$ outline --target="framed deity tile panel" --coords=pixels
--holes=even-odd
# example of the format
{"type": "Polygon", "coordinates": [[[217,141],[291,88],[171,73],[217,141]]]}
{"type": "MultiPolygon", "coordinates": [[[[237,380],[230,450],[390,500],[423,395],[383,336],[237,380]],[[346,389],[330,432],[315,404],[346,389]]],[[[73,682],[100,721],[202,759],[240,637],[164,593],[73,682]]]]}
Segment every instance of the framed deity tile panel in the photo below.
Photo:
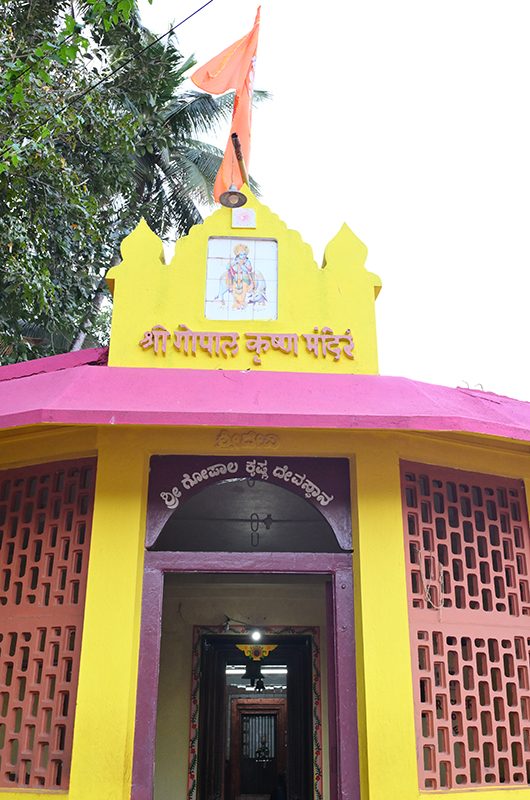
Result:
{"type": "Polygon", "coordinates": [[[238,237],[211,237],[208,243],[205,307],[205,318],[213,320],[275,320],[278,315],[278,244],[276,240],[238,237]]]}

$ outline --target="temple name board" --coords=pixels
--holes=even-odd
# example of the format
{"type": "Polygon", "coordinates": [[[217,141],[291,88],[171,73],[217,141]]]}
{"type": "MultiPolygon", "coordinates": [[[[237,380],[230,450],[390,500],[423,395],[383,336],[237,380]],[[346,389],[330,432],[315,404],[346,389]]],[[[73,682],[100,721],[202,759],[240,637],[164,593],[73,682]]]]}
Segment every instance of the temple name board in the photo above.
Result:
{"type": "Polygon", "coordinates": [[[148,502],[146,543],[148,547],[152,545],[166,521],[176,509],[183,505],[192,497],[210,485],[225,481],[242,480],[271,483],[289,490],[305,499],[319,511],[330,524],[342,548],[351,549],[351,529],[349,464],[348,459],[253,456],[185,456],[159,455],[151,457],[148,502]]]}
{"type": "MultiPolygon", "coordinates": [[[[312,333],[293,333],[247,332],[243,334],[246,350],[253,354],[253,363],[260,366],[262,355],[271,350],[278,351],[287,355],[298,356],[299,345],[316,358],[330,358],[337,363],[343,356],[350,360],[354,359],[354,343],[349,328],[342,334],[335,334],[331,328],[325,326],[320,329],[314,326],[312,333]]],[[[191,330],[184,324],[180,324],[173,334],[163,325],[155,325],[149,330],[145,331],[138,345],[146,351],[152,349],[154,354],[166,355],[168,343],[172,340],[176,351],[186,356],[196,356],[198,350],[206,352],[211,357],[236,357],[239,353],[239,343],[241,338],[239,332],[204,331],[196,332],[191,330]]]]}

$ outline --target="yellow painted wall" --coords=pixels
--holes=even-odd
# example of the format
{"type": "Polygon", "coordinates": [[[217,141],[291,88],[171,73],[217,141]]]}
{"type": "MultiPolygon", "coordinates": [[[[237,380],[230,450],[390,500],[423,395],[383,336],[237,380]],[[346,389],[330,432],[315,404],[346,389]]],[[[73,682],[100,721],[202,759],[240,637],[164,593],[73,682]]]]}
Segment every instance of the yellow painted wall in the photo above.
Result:
{"type": "Polygon", "coordinates": [[[101,797],[125,800],[130,792],[140,619],[147,481],[147,463],[136,434],[112,429],[100,431],[96,492],[87,590],[70,787],[70,796],[76,800],[94,800],[101,797]]]}
{"type": "Polygon", "coordinates": [[[256,229],[232,228],[232,209],[221,207],[177,242],[174,257],[167,266],[162,259],[162,242],[143,221],[122,243],[123,262],[109,271],[108,278],[114,296],[109,365],[114,366],[211,369],[252,369],[294,372],[349,373],[369,374],[378,372],[375,318],[375,299],[381,286],[380,278],[364,269],[368,250],[346,225],[326,247],[324,267],[319,268],[308,245],[245,188],[249,199],[246,207],[256,212],[256,229]],[[207,250],[209,237],[251,238],[272,239],[278,241],[278,318],[271,321],[218,321],[205,318],[207,250]],[[312,334],[316,325],[320,331],[324,325],[342,336],[349,328],[354,342],[354,358],[315,357],[300,338],[298,356],[272,349],[262,355],[260,367],[253,363],[253,353],[246,349],[245,332],[312,334]],[[144,332],[160,324],[172,334],[183,323],[193,331],[235,332],[240,334],[239,351],[236,356],[213,356],[198,347],[195,357],[177,351],[170,338],[165,354],[140,347],[144,332]]]}
{"type": "Polygon", "coordinates": [[[189,735],[192,633],[193,625],[222,625],[226,616],[253,624],[315,626],[320,627],[322,698],[324,800],[329,800],[328,732],[327,715],[327,674],[325,593],[323,583],[268,583],[253,579],[252,584],[199,581],[185,584],[171,576],[165,590],[157,728],[155,789],[155,800],[180,800],[186,796],[189,735]]]}
{"type": "Polygon", "coordinates": [[[98,446],[96,429],[90,428],[59,426],[49,427],[44,429],[35,427],[27,429],[17,429],[0,432],[0,470],[53,461],[71,459],[96,455],[98,446]]]}
{"type": "MultiPolygon", "coordinates": [[[[73,800],[125,800],[129,799],[135,703],[145,509],[149,455],[157,453],[231,453],[218,447],[218,430],[112,429],[95,432],[88,429],[46,429],[35,434],[15,432],[0,436],[0,469],[98,453],[97,491],[94,518],[69,797],[73,800]]],[[[405,568],[399,485],[399,458],[524,479],[530,496],[530,463],[528,447],[477,437],[369,432],[293,432],[278,430],[276,446],[271,454],[351,457],[358,494],[355,565],[357,629],[362,638],[358,651],[363,800],[414,800],[434,794],[418,791],[406,598],[405,568]]],[[[476,800],[530,798],[530,788],[457,791],[476,800]]],[[[33,800],[54,794],[5,790],[0,795],[10,800],[22,795],[33,800]]],[[[239,448],[233,453],[250,454],[251,450],[239,448]]]]}

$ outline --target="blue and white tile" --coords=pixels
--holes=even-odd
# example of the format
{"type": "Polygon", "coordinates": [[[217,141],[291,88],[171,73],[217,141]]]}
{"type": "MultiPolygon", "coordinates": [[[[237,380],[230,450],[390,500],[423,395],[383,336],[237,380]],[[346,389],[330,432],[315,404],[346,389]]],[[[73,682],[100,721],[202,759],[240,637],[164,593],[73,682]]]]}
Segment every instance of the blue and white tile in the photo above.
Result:
{"type": "Polygon", "coordinates": [[[209,239],[208,246],[208,259],[215,258],[215,259],[222,258],[229,258],[231,253],[231,239],[227,237],[213,237],[209,239]]]}

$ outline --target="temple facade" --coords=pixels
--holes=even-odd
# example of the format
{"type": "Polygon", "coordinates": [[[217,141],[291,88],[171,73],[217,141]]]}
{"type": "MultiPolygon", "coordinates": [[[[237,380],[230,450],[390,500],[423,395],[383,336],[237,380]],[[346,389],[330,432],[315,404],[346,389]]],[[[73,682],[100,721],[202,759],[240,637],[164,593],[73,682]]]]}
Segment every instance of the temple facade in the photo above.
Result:
{"type": "Polygon", "coordinates": [[[114,299],[110,346],[0,368],[0,796],[9,800],[63,796],[76,800],[400,800],[443,794],[502,800],[530,799],[530,546],[527,497],[530,486],[530,404],[480,391],[436,386],[378,374],[375,303],[382,281],[366,269],[366,247],[345,225],[328,245],[322,267],[315,263],[310,247],[244,187],[248,202],[240,208],[220,208],[178,242],[173,259],[165,264],[160,241],[143,222],[122,244],[122,262],[107,275],[114,299]]]}

